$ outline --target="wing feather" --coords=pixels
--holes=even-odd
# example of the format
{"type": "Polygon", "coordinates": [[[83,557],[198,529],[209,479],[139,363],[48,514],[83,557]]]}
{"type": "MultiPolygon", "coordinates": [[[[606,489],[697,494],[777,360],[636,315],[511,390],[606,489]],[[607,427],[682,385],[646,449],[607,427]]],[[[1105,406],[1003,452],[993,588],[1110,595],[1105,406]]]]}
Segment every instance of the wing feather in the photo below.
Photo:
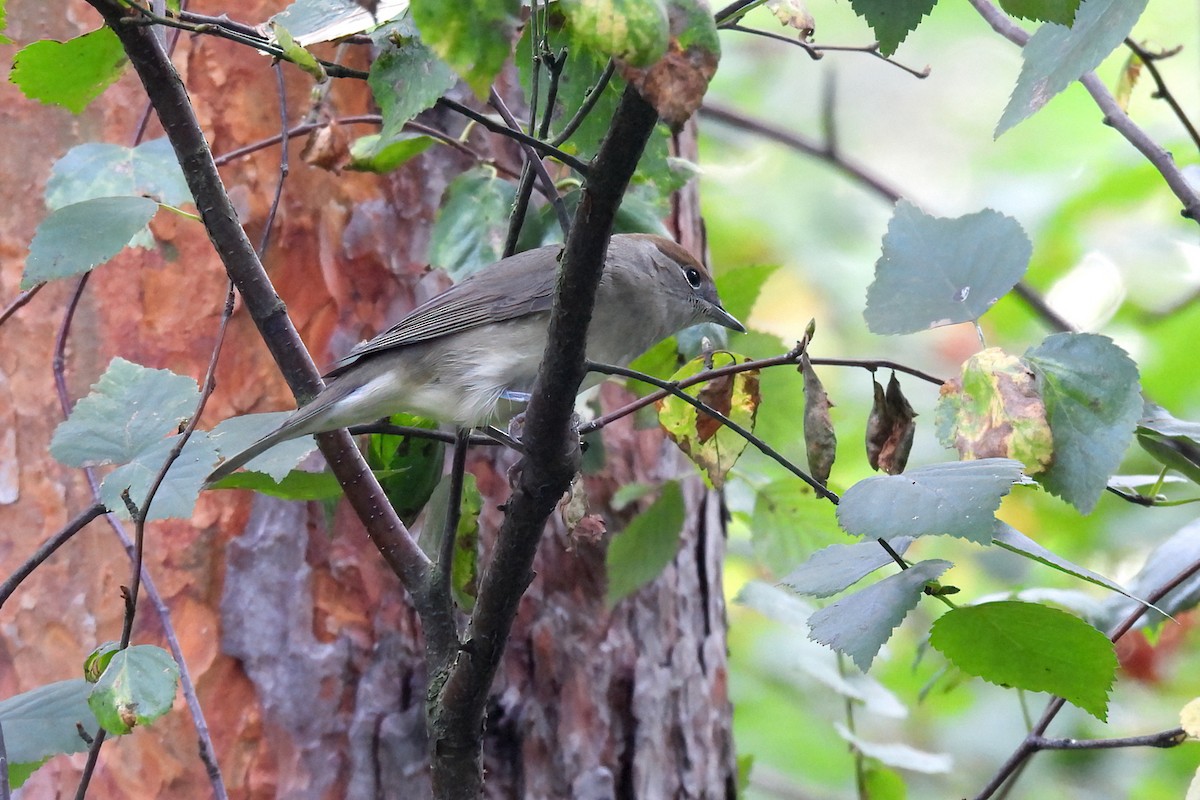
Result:
{"type": "Polygon", "coordinates": [[[464,330],[496,322],[508,320],[551,309],[557,270],[557,260],[550,251],[562,249],[560,245],[552,245],[512,256],[486,268],[419,306],[390,328],[358,346],[334,363],[326,377],[333,377],[364,356],[435,339],[464,330]]]}

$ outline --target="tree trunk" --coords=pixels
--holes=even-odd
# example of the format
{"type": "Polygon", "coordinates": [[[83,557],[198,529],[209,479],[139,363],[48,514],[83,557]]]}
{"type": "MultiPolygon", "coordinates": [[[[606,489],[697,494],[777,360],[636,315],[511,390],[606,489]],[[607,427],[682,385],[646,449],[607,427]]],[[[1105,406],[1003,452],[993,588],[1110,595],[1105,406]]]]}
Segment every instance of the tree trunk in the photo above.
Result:
{"type": "MultiPolygon", "coordinates": [[[[191,522],[154,523],[147,536],[147,568],[164,600],[204,711],[230,796],[240,798],[418,798],[428,793],[424,720],[425,678],[420,625],[401,588],[343,502],[333,510],[220,490],[203,495],[191,522]]],[[[732,797],[734,768],[726,681],[725,620],[721,578],[725,526],[720,501],[658,430],[636,430],[629,418],[604,430],[604,468],[585,481],[591,508],[618,532],[632,513],[612,514],[606,503],[618,485],[684,477],[687,517],[679,555],[656,582],[610,610],[605,605],[604,535],[568,534],[560,519],[551,520],[492,695],[485,745],[487,794],[496,797],[732,797]]],[[[435,148],[386,178],[328,172],[299,163],[300,143],[291,144],[291,167],[265,264],[318,363],[325,363],[447,284],[424,270],[430,225],[447,182],[472,162],[456,150],[435,148]]],[[[200,225],[161,213],[153,224],[160,251],[128,251],[92,274],[68,336],[66,375],[71,401],[82,398],[113,356],[201,378],[207,364],[226,286],[223,272],[200,225]]],[[[92,499],[82,474],[52,461],[47,443],[61,417],[50,371],[54,339],[74,282],[49,285],[0,329],[0,531],[0,568],[5,576],[92,499]]],[[[129,562],[111,529],[98,519],[39,569],[4,609],[0,655],[2,696],[79,674],[83,659],[98,643],[118,638],[129,562]]],[[[11,113],[0,124],[9,143],[39,138],[40,148],[3,148],[6,217],[0,224],[0,306],[16,295],[24,250],[44,212],[40,196],[50,165],[70,147],[87,139],[130,143],[145,102],[136,79],[127,75],[79,118],[23,99],[10,83],[0,86],[11,113]]],[[[174,56],[217,155],[279,133],[275,76],[264,58],[228,41],[182,37],[174,56]]],[[[154,726],[105,745],[91,797],[205,797],[210,783],[196,754],[197,729],[182,702],[154,726]]],[[[236,313],[217,373],[219,386],[205,413],[205,426],[235,414],[289,408],[293,403],[247,316],[236,313]]],[[[266,148],[222,169],[251,238],[260,237],[279,174],[279,149],[266,148]]],[[[32,3],[9,7],[8,34],[21,45],[46,36],[65,39],[98,26],[99,20],[79,5],[78,28],[32,3]]],[[[512,458],[473,454],[469,466],[487,500],[483,517],[484,555],[500,520],[512,458]]],[[[78,782],[82,756],[53,759],[26,784],[25,800],[64,796],[78,782]]],[[[366,86],[342,80],[332,92],[338,116],[368,111],[366,86]]],[[[307,111],[310,79],[285,64],[292,125],[307,111]]],[[[134,642],[164,644],[164,624],[143,598],[134,642]]],[[[518,151],[477,128],[471,148],[515,167],[518,151]]],[[[192,5],[204,14],[232,10],[243,20],[265,20],[279,4],[250,2],[235,9],[192,5]]],[[[459,133],[463,121],[434,112],[427,121],[459,133]]],[[[606,385],[601,402],[614,408],[623,390],[606,385]]]]}

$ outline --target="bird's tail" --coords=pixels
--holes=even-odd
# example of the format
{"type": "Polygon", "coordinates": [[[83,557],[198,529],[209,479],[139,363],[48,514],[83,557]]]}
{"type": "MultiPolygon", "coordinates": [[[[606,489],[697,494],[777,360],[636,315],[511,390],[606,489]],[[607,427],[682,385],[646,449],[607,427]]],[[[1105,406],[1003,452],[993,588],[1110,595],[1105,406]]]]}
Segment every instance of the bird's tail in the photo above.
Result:
{"type": "Polygon", "coordinates": [[[205,482],[206,486],[210,486],[228,476],[255,458],[281,442],[303,435],[303,432],[296,432],[289,419],[283,425],[246,448],[228,457],[215,469],[210,473],[205,482]]]}

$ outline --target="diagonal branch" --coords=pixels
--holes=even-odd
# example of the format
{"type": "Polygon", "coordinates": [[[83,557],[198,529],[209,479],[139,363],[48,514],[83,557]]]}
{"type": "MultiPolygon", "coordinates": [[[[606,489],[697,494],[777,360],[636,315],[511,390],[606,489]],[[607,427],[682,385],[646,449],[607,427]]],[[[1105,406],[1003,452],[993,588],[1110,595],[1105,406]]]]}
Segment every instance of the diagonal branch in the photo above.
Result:
{"type": "MultiPolygon", "coordinates": [[[[1078,79],[1104,114],[1104,122],[1116,130],[1140,152],[1144,155],[1163,177],[1170,188],[1183,205],[1182,215],[1200,224],[1200,188],[1192,186],[1184,176],[1171,154],[1156,142],[1127,115],[1104,84],[1094,72],[1089,72],[1078,79]]],[[[1031,36],[988,0],[969,0],[972,6],[997,33],[1023,48],[1031,36]]]]}
{"type": "MultiPolygon", "coordinates": [[[[125,8],[113,0],[88,0],[119,38],[148,95],[176,153],[206,229],[228,273],[242,295],[245,305],[294,394],[303,400],[316,394],[322,386],[318,371],[296,331],[239,221],[224,187],[182,82],[150,29],[123,24],[125,8]]],[[[346,431],[317,436],[319,444],[371,538],[391,568],[408,587],[421,586],[430,564],[390,505],[346,431]]]]}

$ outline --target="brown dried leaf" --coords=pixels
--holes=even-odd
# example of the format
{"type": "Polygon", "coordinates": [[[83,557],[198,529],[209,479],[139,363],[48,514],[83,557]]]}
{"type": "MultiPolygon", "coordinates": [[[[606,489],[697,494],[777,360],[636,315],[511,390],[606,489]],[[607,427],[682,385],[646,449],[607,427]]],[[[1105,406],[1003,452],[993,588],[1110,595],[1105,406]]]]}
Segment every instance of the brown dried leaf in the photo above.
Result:
{"type": "Polygon", "coordinates": [[[805,403],[803,427],[809,468],[814,478],[821,484],[827,483],[836,455],[836,434],[831,420],[830,409],[832,405],[822,384],[812,367],[808,356],[804,355],[801,360],[801,371],[803,376],[805,403]]]}
{"type": "Polygon", "coordinates": [[[340,172],[342,168],[349,160],[349,151],[348,140],[341,128],[335,121],[314,130],[309,134],[301,153],[302,160],[307,164],[336,173],[340,172]]]}

